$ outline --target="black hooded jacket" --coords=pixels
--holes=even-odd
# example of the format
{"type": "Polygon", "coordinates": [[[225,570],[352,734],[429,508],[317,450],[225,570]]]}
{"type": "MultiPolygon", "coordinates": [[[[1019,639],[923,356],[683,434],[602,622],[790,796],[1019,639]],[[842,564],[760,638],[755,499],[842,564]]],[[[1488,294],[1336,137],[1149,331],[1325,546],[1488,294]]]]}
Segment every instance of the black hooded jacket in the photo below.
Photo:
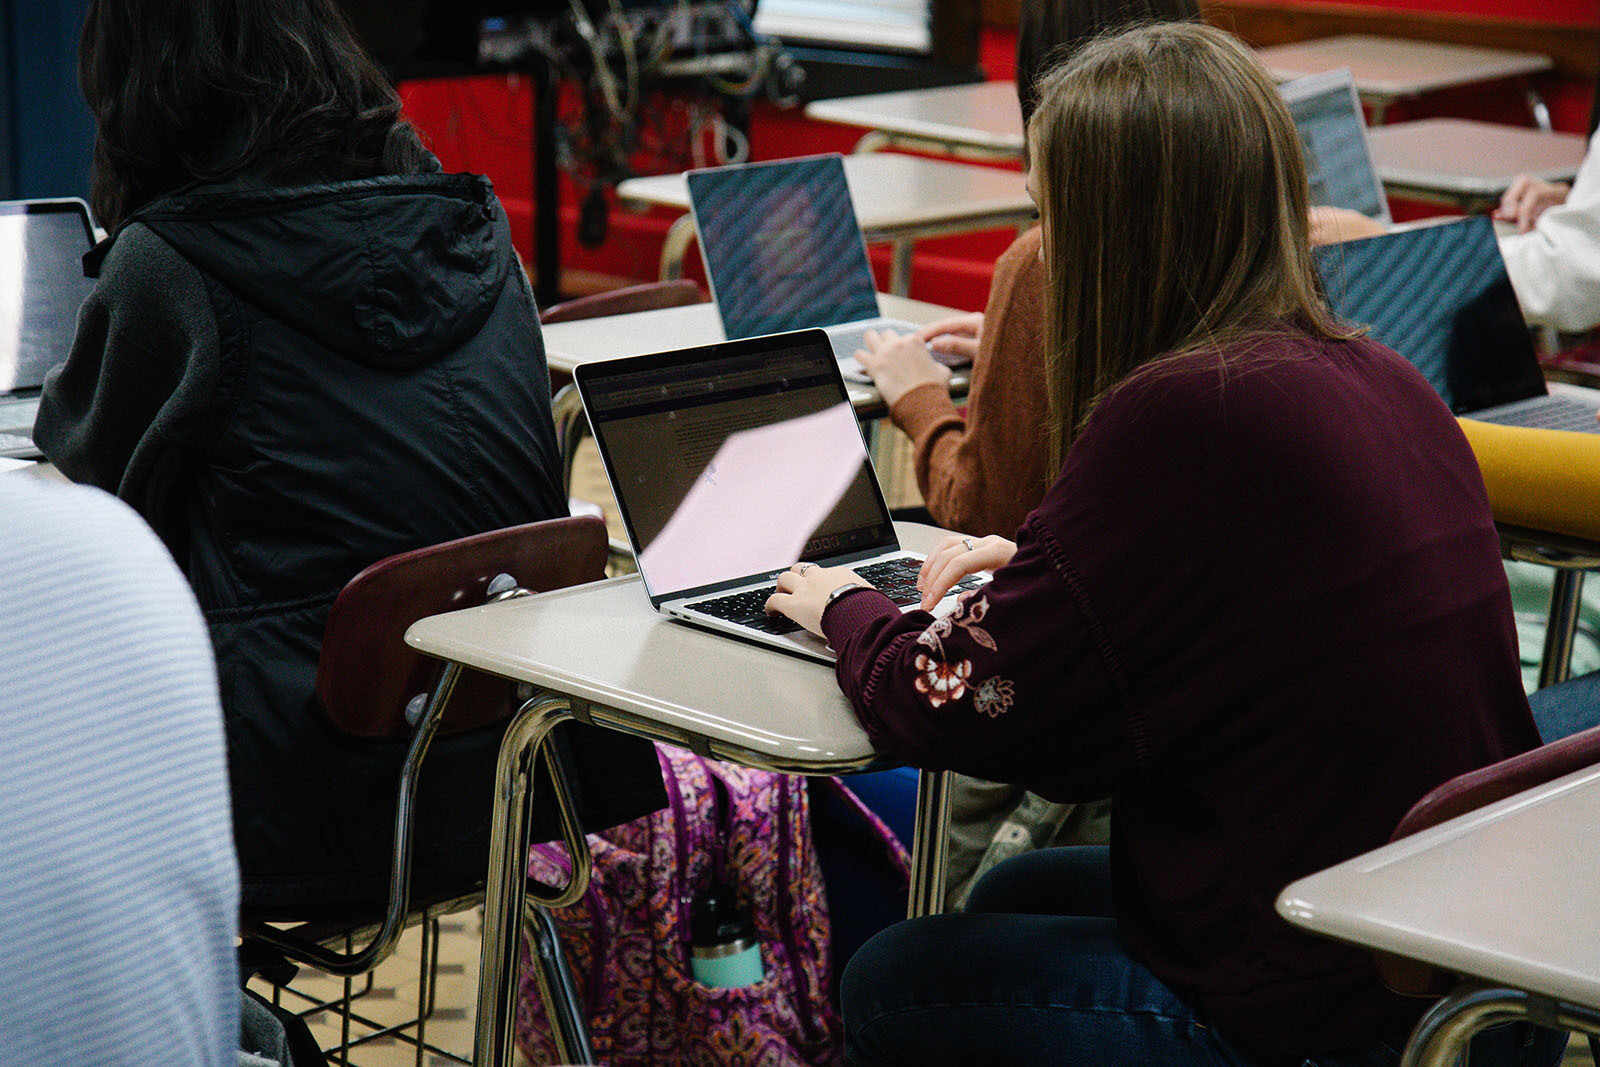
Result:
{"type": "MultiPolygon", "coordinates": [[[[83,307],[74,351],[47,381],[34,435],[42,451],[67,476],[114,492],[144,515],[185,570],[211,628],[227,725],[237,838],[247,901],[381,898],[402,743],[354,740],[332,730],[312,695],[316,662],[327,611],[342,585],[368,564],[394,553],[500,527],[567,514],[551,420],[547,370],[532,297],[514,253],[504,213],[486,178],[428,173],[285,189],[244,181],[197,188],[141,208],[89,257],[100,283],[83,307]]],[[[483,828],[499,728],[448,738],[434,746],[422,779],[418,890],[450,888],[484,868],[483,828]]],[[[585,789],[585,823],[594,829],[655,809],[663,797],[649,746],[615,736],[587,735],[588,765],[606,770],[604,788],[585,789]]]]}

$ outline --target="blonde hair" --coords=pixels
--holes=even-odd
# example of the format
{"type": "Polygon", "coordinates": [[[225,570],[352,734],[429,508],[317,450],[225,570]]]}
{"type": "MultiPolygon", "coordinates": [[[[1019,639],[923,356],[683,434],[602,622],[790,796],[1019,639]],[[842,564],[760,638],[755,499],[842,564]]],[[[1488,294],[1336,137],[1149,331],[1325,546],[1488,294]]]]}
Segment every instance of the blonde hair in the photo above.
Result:
{"type": "Polygon", "coordinates": [[[1050,345],[1046,362],[1052,414],[1051,451],[1053,472],[1099,396],[1140,367],[1290,325],[1329,339],[1350,336],[1324,304],[1308,244],[1308,190],[1299,137],[1277,90],[1250,52],[1232,36],[1203,24],[1169,23],[1144,26],[1094,41],[1040,81],[1040,104],[1028,126],[1050,283],[1047,305],[1050,345]]]}

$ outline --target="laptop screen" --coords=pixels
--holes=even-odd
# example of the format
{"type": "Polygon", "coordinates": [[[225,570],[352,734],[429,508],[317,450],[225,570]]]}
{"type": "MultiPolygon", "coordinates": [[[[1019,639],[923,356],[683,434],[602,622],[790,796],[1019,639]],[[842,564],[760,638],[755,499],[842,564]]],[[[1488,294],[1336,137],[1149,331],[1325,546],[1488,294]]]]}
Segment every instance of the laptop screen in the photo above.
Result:
{"type": "Polygon", "coordinates": [[[1349,70],[1340,70],[1298,79],[1280,87],[1305,149],[1311,204],[1348,208],[1369,217],[1387,222],[1390,218],[1386,196],[1371,159],[1363,115],[1349,70]]]}
{"type": "Polygon", "coordinates": [[[35,202],[0,202],[0,395],[45,385],[45,371],[67,359],[78,327],[78,308],[95,287],[93,278],[83,278],[83,254],[95,245],[86,206],[76,200],[42,200],[35,202]]]}
{"type": "Polygon", "coordinates": [[[1345,320],[1369,327],[1370,335],[1408,359],[1431,383],[1454,413],[1465,414],[1543,394],[1547,392],[1532,341],[1505,269],[1491,222],[1482,216],[1314,249],[1331,308],[1345,320]]]}
{"type": "Polygon", "coordinates": [[[781,569],[801,559],[820,559],[894,544],[892,525],[826,335],[809,332],[580,366],[576,372],[584,404],[648,588],[655,600],[781,569]]]}
{"type": "Polygon", "coordinates": [[[739,338],[878,318],[876,291],[840,156],[828,156],[689,172],[687,179],[703,257],[727,338],[739,338]]]}
{"type": "Polygon", "coordinates": [[[82,258],[94,243],[87,212],[80,201],[39,201],[35,202],[0,202],[0,394],[39,388],[50,368],[66,359],[74,339],[79,308],[96,283],[84,275],[82,258]]]}

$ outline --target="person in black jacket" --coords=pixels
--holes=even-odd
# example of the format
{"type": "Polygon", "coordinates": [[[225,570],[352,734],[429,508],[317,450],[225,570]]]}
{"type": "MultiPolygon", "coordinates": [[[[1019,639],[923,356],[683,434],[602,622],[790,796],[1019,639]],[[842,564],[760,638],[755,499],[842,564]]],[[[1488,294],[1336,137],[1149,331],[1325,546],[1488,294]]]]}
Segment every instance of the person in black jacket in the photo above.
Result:
{"type": "MultiPolygon", "coordinates": [[[[114,492],[145,516],[180,564],[206,614],[219,668],[246,913],[335,911],[383,898],[401,742],[357,741],[334,731],[316,702],[312,686],[325,617],[338,590],[364,566],[395,553],[487,530],[567,514],[551,420],[548,377],[532,295],[511,243],[506,217],[487,178],[444,174],[399,113],[399,99],[356,42],[332,0],[93,0],[79,54],[83,91],[98,122],[92,202],[111,235],[85,261],[100,281],[83,308],[71,357],[47,381],[35,431],[41,450],[67,476],[114,492]]],[[[500,728],[490,727],[436,743],[421,781],[417,895],[455,891],[483,873],[488,803],[500,728]]],[[[581,798],[591,830],[656,809],[664,799],[650,746],[598,732],[572,738],[580,789],[598,768],[607,779],[581,798]]]]}

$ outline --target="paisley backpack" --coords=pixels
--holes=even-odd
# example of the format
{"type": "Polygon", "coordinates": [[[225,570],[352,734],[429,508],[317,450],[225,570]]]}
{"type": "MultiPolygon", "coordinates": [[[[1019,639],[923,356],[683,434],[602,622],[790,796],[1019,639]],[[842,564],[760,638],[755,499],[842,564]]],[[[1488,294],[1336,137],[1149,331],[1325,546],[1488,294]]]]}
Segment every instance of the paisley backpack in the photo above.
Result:
{"type": "MultiPolygon", "coordinates": [[[[828,912],[822,874],[811,841],[807,779],[713,762],[679,749],[657,746],[670,804],[660,812],[589,837],[595,869],[588,891],[578,903],[553,913],[589,1019],[595,1059],[609,1065],[821,1065],[841,1062],[841,1024],[833,1004],[828,912]],[[690,908],[716,881],[730,888],[756,929],[765,976],[757,984],[734,988],[712,988],[694,980],[690,960],[690,908]]],[[[525,959],[517,1022],[518,1043],[532,1062],[553,1062],[555,1052],[533,974],[525,959]]],[[[888,829],[835,779],[812,779],[846,798],[903,873],[906,853],[888,829]]],[[[569,864],[558,846],[538,845],[530,852],[529,877],[548,884],[564,883],[569,864]]]]}

